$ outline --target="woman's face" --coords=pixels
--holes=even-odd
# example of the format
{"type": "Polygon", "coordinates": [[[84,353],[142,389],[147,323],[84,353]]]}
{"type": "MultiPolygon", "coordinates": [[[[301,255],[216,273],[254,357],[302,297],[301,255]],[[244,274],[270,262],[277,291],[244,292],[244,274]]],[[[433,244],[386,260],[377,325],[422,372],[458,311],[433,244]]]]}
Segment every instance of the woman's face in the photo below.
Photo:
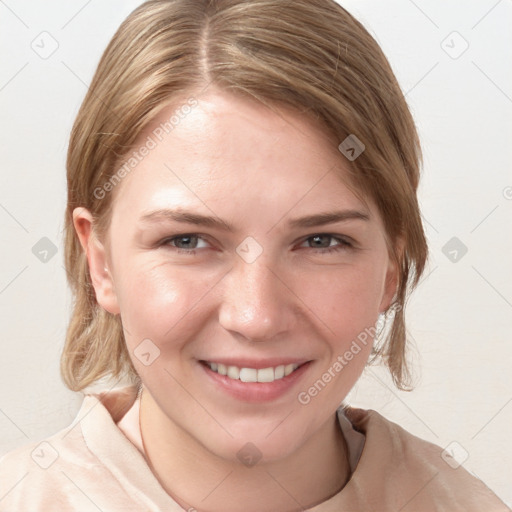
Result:
{"type": "Polygon", "coordinates": [[[140,138],[139,147],[151,147],[116,187],[105,261],[111,275],[95,278],[98,301],[105,309],[121,315],[130,357],[146,388],[165,419],[213,453],[233,461],[244,444],[251,441],[267,460],[276,460],[292,453],[332,418],[333,414],[362,372],[371,350],[371,333],[379,313],[388,307],[396,289],[396,273],[388,254],[383,223],[373,204],[364,205],[348,188],[344,157],[310,119],[283,109],[281,117],[257,103],[216,91],[209,91],[167,135],[159,126],[169,119],[178,106],[164,110],[140,138]],[[114,290],[106,292],[110,278],[114,290]]]}

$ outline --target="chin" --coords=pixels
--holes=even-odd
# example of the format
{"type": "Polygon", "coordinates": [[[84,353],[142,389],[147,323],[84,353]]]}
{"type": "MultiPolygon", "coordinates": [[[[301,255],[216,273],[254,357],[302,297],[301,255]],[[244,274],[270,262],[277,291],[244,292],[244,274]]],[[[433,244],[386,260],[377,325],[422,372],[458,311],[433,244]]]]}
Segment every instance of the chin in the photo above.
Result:
{"type": "Polygon", "coordinates": [[[230,461],[238,461],[247,466],[246,458],[253,461],[258,459],[258,463],[268,463],[277,462],[285,459],[294,453],[306,442],[308,438],[304,423],[299,424],[291,420],[292,412],[287,419],[288,412],[281,415],[263,420],[243,418],[236,422],[231,421],[223,424],[232,437],[223,429],[217,428],[214,436],[211,429],[201,432],[197,438],[206,449],[220,458],[230,461]]]}
{"type": "Polygon", "coordinates": [[[261,440],[255,439],[250,435],[228,439],[224,439],[218,444],[212,447],[211,438],[207,440],[208,444],[205,444],[205,448],[218,457],[232,463],[237,462],[245,466],[250,467],[257,465],[275,463],[284,460],[295,452],[300,444],[299,440],[290,439],[290,438],[285,439],[281,436],[277,436],[271,440],[261,440]]]}

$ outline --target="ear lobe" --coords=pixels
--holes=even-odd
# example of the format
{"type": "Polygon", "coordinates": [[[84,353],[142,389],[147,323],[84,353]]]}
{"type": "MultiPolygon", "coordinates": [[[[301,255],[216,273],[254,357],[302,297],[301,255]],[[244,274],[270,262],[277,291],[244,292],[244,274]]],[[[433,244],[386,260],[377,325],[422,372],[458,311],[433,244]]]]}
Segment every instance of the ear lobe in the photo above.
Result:
{"type": "Polygon", "coordinates": [[[395,261],[390,259],[388,269],[386,275],[384,286],[384,291],[380,306],[380,312],[385,313],[393,302],[397,293],[398,285],[398,276],[399,270],[398,265],[395,261]]]}
{"type": "Polygon", "coordinates": [[[104,309],[113,314],[119,314],[120,311],[112,277],[107,267],[108,267],[105,249],[95,234],[92,214],[86,209],[82,207],[74,208],[73,215],[73,222],[76,232],[87,258],[91,279],[95,292],[97,302],[104,309]]]}
{"type": "Polygon", "coordinates": [[[400,264],[405,246],[404,240],[401,236],[394,243],[396,257],[395,259],[391,253],[389,256],[389,262],[385,280],[382,300],[380,306],[380,312],[385,313],[394,301],[398,291],[400,272],[400,264]]]}

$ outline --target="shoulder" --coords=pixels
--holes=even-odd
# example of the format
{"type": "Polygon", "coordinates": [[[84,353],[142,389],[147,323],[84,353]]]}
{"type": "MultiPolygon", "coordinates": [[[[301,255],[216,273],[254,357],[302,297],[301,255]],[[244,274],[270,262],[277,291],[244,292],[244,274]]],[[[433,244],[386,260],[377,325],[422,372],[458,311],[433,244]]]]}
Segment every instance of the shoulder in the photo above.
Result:
{"type": "Polygon", "coordinates": [[[0,512],[31,512],[35,510],[66,510],[97,511],[100,504],[96,500],[101,494],[99,490],[107,486],[111,495],[123,503],[127,502],[125,492],[117,483],[103,463],[90,449],[82,427],[87,421],[94,428],[101,431],[107,441],[115,432],[116,428],[111,416],[98,397],[91,395],[86,395],[79,412],[72,424],[40,442],[34,442],[11,451],[0,458],[0,512]]]}
{"type": "Polygon", "coordinates": [[[77,467],[92,463],[91,457],[84,442],[79,423],[74,424],[39,442],[33,442],[11,451],[0,459],[0,511],[15,510],[23,511],[31,509],[40,511],[44,506],[71,505],[62,497],[69,493],[65,491],[72,486],[72,475],[77,467]]]}
{"type": "Polygon", "coordinates": [[[348,407],[343,411],[355,429],[365,434],[365,443],[358,466],[353,475],[357,484],[369,490],[374,495],[389,501],[404,512],[409,511],[478,511],[485,510],[491,512],[505,511],[509,510],[501,500],[481,481],[456,462],[445,450],[408,432],[397,424],[387,419],[375,411],[348,407]]]}

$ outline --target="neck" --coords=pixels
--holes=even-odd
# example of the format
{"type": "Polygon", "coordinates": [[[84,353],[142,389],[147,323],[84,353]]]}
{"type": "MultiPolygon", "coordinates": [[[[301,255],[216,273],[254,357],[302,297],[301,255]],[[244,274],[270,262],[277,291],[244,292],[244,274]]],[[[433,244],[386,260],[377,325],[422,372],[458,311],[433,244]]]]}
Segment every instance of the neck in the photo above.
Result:
{"type": "Polygon", "coordinates": [[[268,512],[278,510],[297,511],[312,507],[328,499],[341,490],[348,480],[350,472],[347,456],[347,447],[336,416],[331,417],[323,426],[290,456],[278,461],[247,467],[238,462],[218,457],[176,425],[162,412],[149,393],[143,392],[141,397],[140,414],[140,424],[146,459],[153,472],[166,492],[185,510],[192,508],[214,512],[268,512]]]}

